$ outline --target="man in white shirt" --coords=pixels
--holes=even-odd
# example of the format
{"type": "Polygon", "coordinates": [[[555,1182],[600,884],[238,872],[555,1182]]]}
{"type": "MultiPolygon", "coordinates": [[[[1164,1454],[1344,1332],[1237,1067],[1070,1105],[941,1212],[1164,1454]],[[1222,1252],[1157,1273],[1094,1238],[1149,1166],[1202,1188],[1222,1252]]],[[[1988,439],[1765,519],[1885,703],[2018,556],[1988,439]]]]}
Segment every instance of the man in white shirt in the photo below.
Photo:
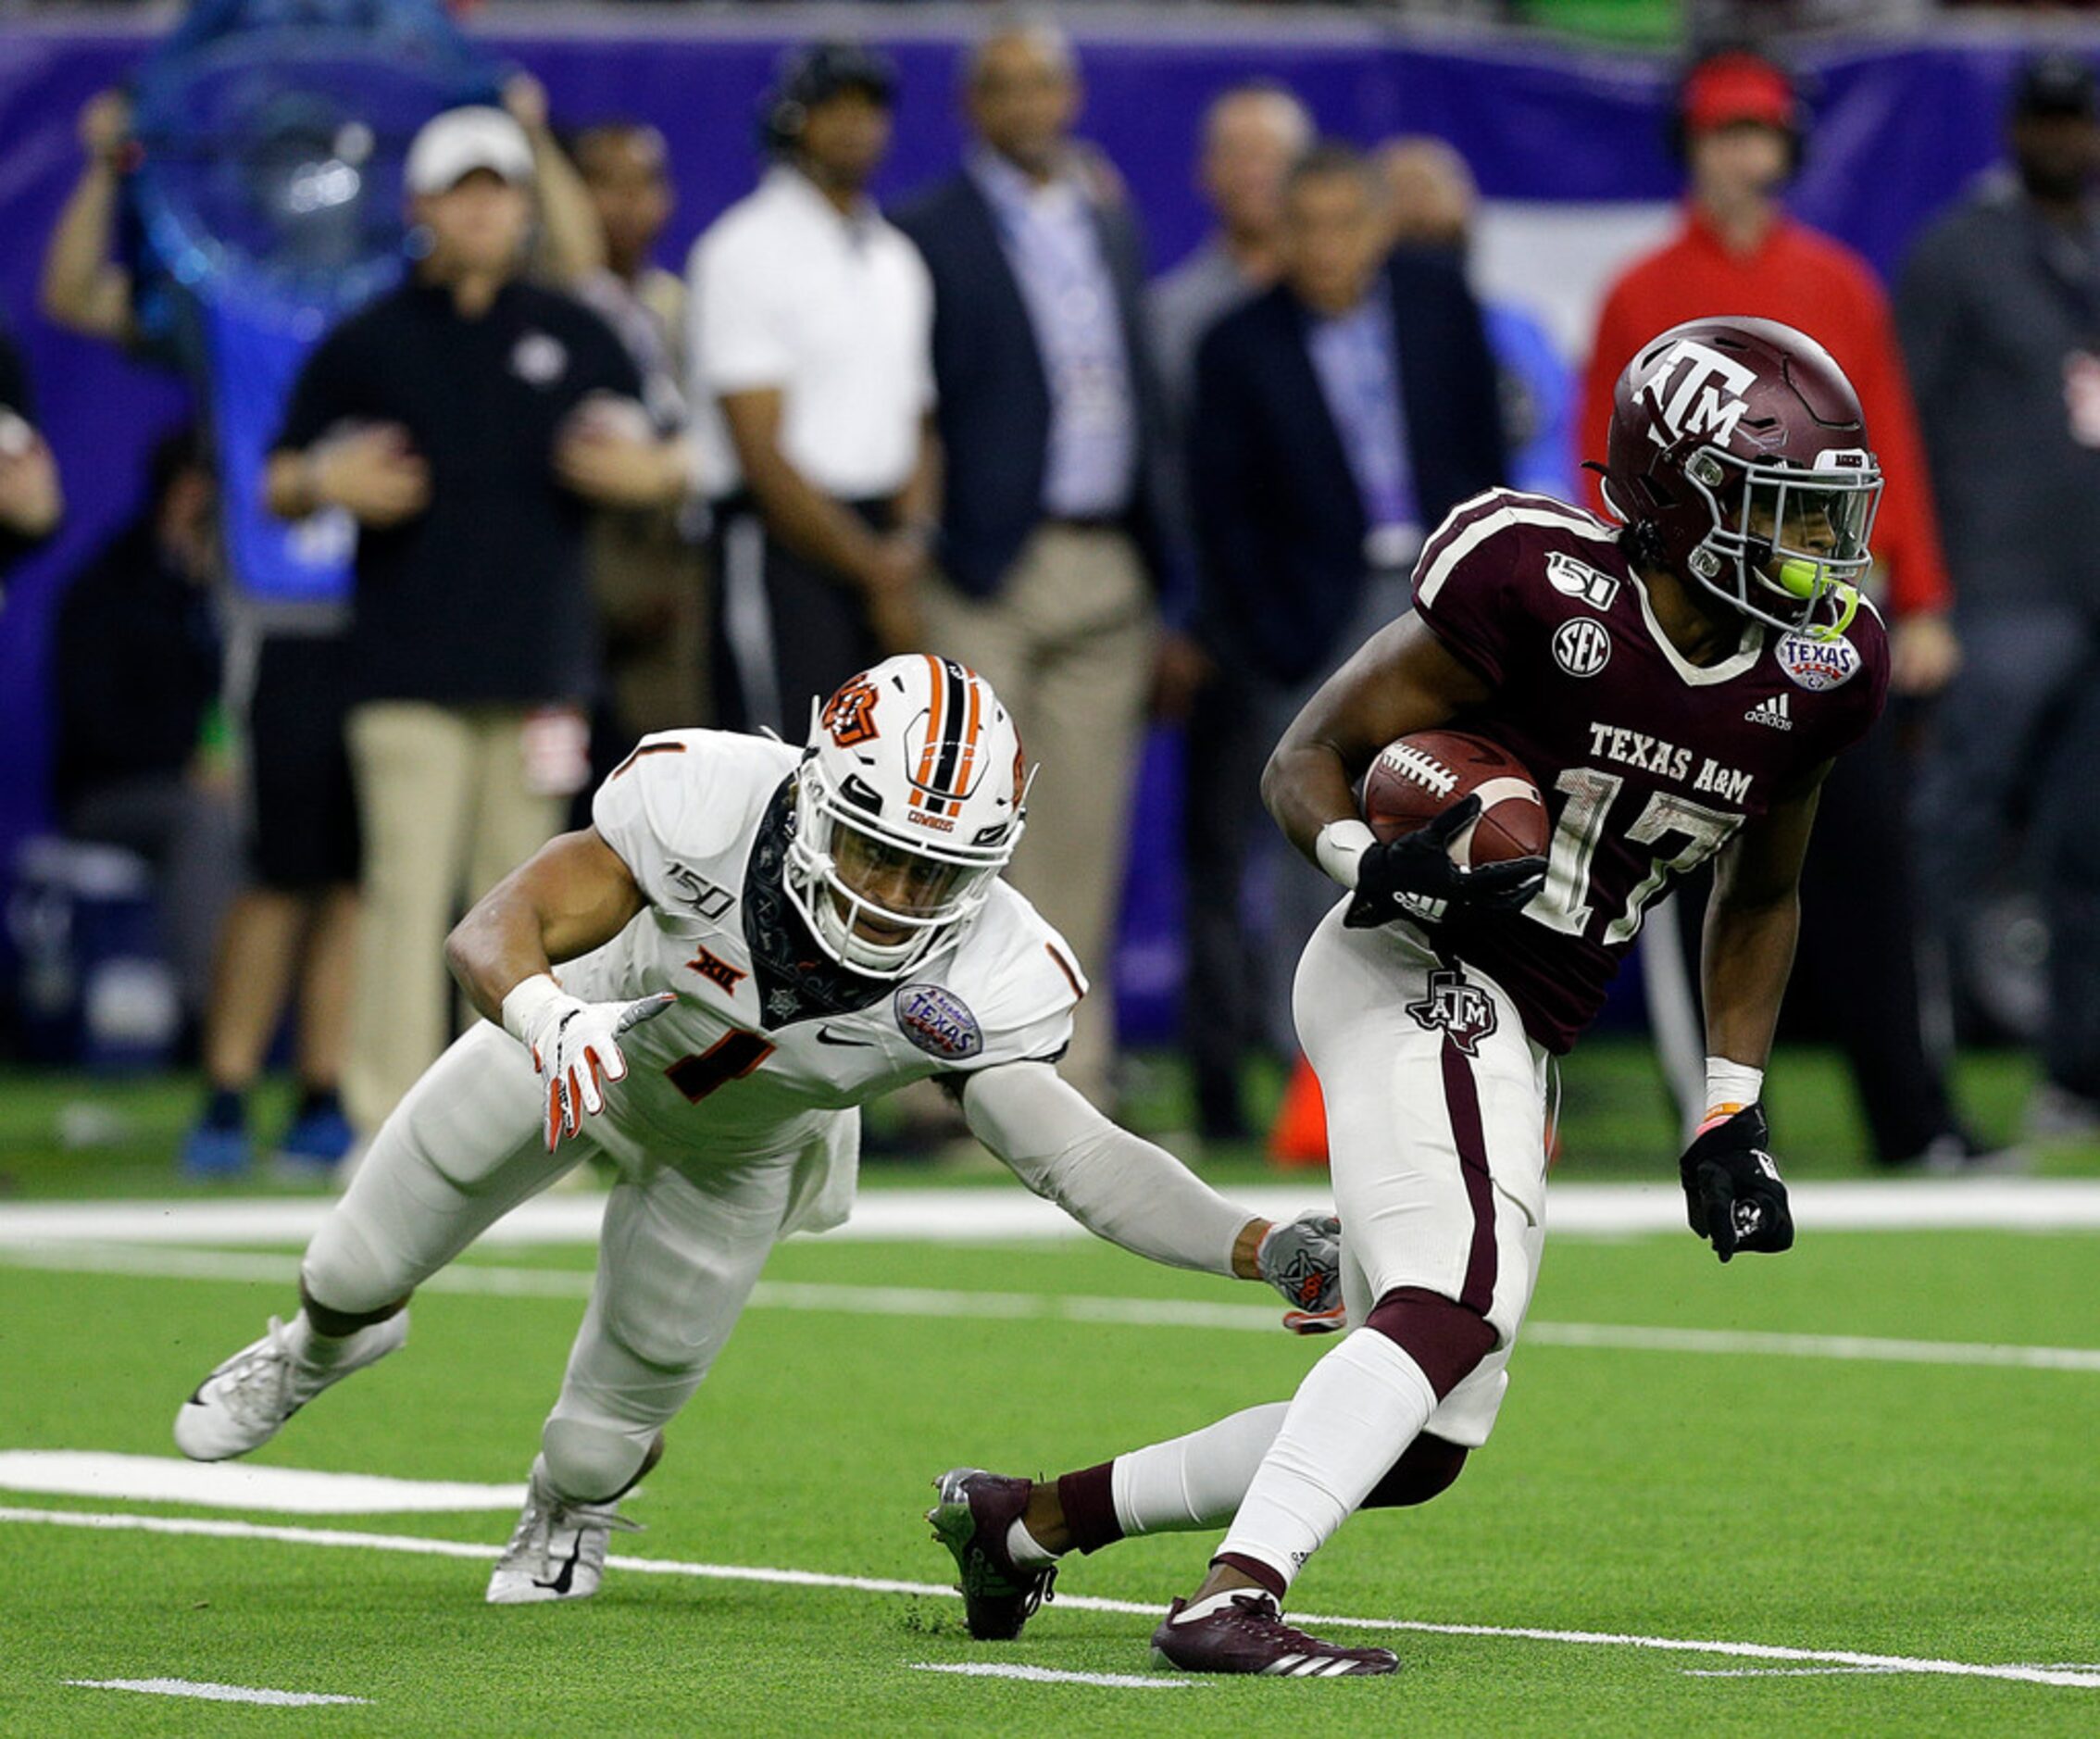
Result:
{"type": "Polygon", "coordinates": [[[905,650],[919,639],[915,596],[928,557],[933,511],[931,288],[917,249],[883,219],[864,191],[888,150],[896,77],[886,59],[856,44],[822,43],[794,53],[784,65],[767,110],[766,141],[777,159],[754,193],[729,209],[696,243],[690,266],[693,394],[703,473],[717,493],[718,667],[724,722],[799,734],[811,702],[884,653],[905,650]]]}

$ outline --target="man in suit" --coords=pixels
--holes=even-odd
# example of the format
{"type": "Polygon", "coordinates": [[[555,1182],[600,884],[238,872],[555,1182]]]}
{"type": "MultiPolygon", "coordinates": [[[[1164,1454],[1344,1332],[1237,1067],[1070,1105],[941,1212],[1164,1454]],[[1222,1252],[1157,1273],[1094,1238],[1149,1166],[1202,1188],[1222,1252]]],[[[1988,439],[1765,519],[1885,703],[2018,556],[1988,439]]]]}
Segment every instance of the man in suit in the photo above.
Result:
{"type": "Polygon", "coordinates": [[[1372,166],[1352,146],[1322,143],[1301,158],[1285,184],[1281,282],[1220,319],[1198,348],[1188,449],[1192,517],[1200,559],[1199,635],[1213,658],[1239,674],[1251,699],[1232,751],[1208,744],[1216,784],[1188,799],[1188,859],[1203,882],[1191,906],[1190,1039],[1204,1122],[1221,1135],[1237,1118],[1236,1083],[1243,1047],[1265,1034],[1286,1055],[1292,1048],[1288,988],[1298,953],[1332,898],[1332,886],[1293,854],[1276,853],[1268,945],[1253,950],[1240,932],[1238,889],[1260,818],[1258,769],[1281,731],[1344,653],[1407,607],[1407,574],[1425,533],[1460,502],[1505,479],[1496,372],[1477,303],[1447,253],[1384,253],[1382,200],[1372,166]]]}
{"type": "Polygon", "coordinates": [[[1046,26],[1019,26],[989,36],[970,56],[965,96],[974,144],[960,172],[908,204],[895,219],[923,252],[934,286],[933,355],[945,482],[939,571],[923,602],[928,645],[984,673],[1011,707],[1040,774],[1031,793],[1031,825],[1011,877],[1098,974],[1065,1071],[1097,1101],[1108,1095],[1113,1025],[1107,985],[1129,796],[1160,642],[1158,594],[1167,572],[1159,485],[1164,413],[1143,322],[1143,245],[1112,169],[1069,135],[1082,100],[1078,70],[1066,39],[1046,26]]]}

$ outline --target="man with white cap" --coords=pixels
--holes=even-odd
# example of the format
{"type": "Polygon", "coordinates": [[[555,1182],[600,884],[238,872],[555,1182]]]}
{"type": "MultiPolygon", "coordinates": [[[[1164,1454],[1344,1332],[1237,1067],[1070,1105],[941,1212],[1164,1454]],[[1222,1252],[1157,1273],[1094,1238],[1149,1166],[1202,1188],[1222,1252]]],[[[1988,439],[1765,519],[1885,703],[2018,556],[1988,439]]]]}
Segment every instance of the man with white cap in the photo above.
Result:
{"type": "Polygon", "coordinates": [[[681,450],[650,432],[632,361],[603,320],[578,303],[522,278],[532,208],[533,151],[518,121],[493,106],[441,113],[415,137],[404,166],[415,264],[408,281],[344,320],[319,344],[300,373],[267,477],[271,510],[292,520],[339,509],[358,524],[347,736],[364,833],[365,921],[344,1089],[352,1121],[372,1130],[447,1040],[440,943],[455,911],[557,829],[566,800],[588,777],[582,703],[594,681],[592,614],[583,571],[583,539],[592,505],[642,506],[674,498],[684,487],[681,450]]]}

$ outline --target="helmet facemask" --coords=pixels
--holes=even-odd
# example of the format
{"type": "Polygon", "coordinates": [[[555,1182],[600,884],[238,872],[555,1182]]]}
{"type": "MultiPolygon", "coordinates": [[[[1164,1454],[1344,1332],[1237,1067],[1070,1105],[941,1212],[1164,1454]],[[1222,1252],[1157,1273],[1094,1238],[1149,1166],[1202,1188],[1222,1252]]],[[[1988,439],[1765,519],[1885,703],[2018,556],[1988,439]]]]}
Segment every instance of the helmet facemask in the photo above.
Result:
{"type": "Polygon", "coordinates": [[[877,978],[901,978],[981,909],[1018,843],[1026,819],[1019,813],[995,840],[979,843],[902,835],[853,805],[836,789],[821,761],[812,753],[797,770],[794,834],[788,846],[783,878],[788,897],[828,955],[854,970],[877,978]]]}
{"type": "Polygon", "coordinates": [[[1882,489],[1882,477],[1870,454],[1857,448],[1822,453],[1808,469],[1787,462],[1746,460],[1709,444],[1699,447],[1683,465],[1683,476],[1712,513],[1714,527],[1684,562],[1694,579],[1745,615],[1785,632],[1832,640],[1848,627],[1859,606],[1858,583],[1872,565],[1869,541],[1882,489]]]}

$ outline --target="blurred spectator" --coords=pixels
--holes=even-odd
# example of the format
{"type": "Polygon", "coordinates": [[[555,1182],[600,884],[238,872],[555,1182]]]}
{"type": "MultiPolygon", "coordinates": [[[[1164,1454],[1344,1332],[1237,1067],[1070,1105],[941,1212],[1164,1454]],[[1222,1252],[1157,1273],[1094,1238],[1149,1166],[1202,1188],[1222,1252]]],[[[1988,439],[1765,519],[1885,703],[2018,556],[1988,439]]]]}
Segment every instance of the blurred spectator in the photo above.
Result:
{"type": "Polygon", "coordinates": [[[148,859],[156,873],[162,933],[189,1023],[201,1023],[207,1004],[214,945],[222,916],[241,880],[237,826],[219,696],[220,643],[213,594],[219,572],[216,484],[194,432],[164,439],[153,456],[146,507],[69,585],[56,615],[50,669],[56,739],[52,787],[60,825],[70,837],[123,846],[148,859]]]}
{"type": "Polygon", "coordinates": [[[1257,795],[1260,767],[1285,726],[1344,656],[1408,608],[1408,572],[1425,534],[1463,500],[1504,480],[1495,370],[1478,307],[1453,260],[1431,252],[1386,256],[1381,193],[1373,166],[1351,146],[1323,144],[1301,158],[1286,181],[1281,234],[1282,282],[1218,322],[1199,347],[1188,444],[1193,520],[1201,554],[1203,636],[1253,699],[1244,718],[1212,726],[1235,732],[1231,744],[1211,744],[1217,782],[1191,797],[1192,862],[1202,890],[1191,907],[1190,1039],[1206,1129],[1220,1136],[1239,1127],[1236,1084],[1241,1050],[1266,1023],[1280,1050],[1292,1051],[1288,990],[1298,952],[1335,897],[1331,882],[1291,851],[1277,849],[1265,982],[1251,1007],[1237,913],[1250,840],[1269,837],[1257,795]]]}
{"type": "Polygon", "coordinates": [[[557,141],[551,124],[545,90],[535,77],[519,70],[505,79],[501,94],[502,108],[520,127],[531,151],[534,221],[527,260],[530,275],[545,285],[573,293],[606,270],[606,244],[594,200],[578,170],[557,141]]]}
{"type": "Polygon", "coordinates": [[[15,558],[55,531],[63,511],[63,496],[53,455],[35,425],[35,411],[25,368],[11,337],[0,328],[0,582],[15,558]]]}
{"type": "Polygon", "coordinates": [[[77,129],[84,164],[46,246],[40,286],[41,309],[52,322],[81,334],[117,344],[131,344],[138,334],[131,269],[119,256],[118,238],[123,176],[136,160],[138,148],[131,138],[130,100],[119,91],[96,93],[81,108],[77,129]]]}
{"type": "MultiPolygon", "coordinates": [[[[355,954],[359,851],[356,809],[343,739],[342,614],[324,607],[262,622],[253,613],[229,612],[229,723],[243,794],[249,881],[233,900],[219,936],[202,1047],[207,1100],[182,1146],[182,1169],[194,1177],[238,1173],[251,1159],[246,1104],[296,982],[298,1107],[277,1149],[295,1168],[327,1169],[340,1159],[351,1142],[338,1096],[355,954]]],[[[119,246],[121,177],[135,156],[127,100],[105,91],[83,106],[79,128],[85,163],[47,247],[41,287],[44,311],[55,322],[106,342],[160,353],[168,348],[159,318],[143,318],[136,278],[119,246]]]]}
{"type": "Polygon", "coordinates": [[[1283,182],[1293,163],[1313,141],[1312,119],[1296,95],[1282,84],[1263,81],[1231,86],[1214,99],[1205,113],[1197,183],[1217,225],[1199,248],[1178,267],[1156,280],[1147,293],[1147,311],[1160,378],[1177,420],[1186,412],[1197,344],[1220,315],[1273,283],[1281,269],[1278,236],[1283,182]]]}
{"type": "Polygon", "coordinates": [[[942,570],[927,587],[927,644],[985,674],[1012,710],[1040,772],[1030,793],[1031,827],[1011,875],[1096,975],[1064,1072],[1092,1098],[1107,1104],[1115,1030],[1109,973],[1132,780],[1155,672],[1185,685],[1185,673],[1160,670],[1156,589],[1171,572],[1165,519],[1165,414],[1143,317],[1144,252],[1134,219],[1104,160],[1069,138],[1083,95],[1069,44],[1050,27],[1023,25],[990,34],[969,55],[964,104],[974,142],[961,171],[909,203],[897,220],[924,254],[935,287],[933,349],[944,477],[942,570]]]}
{"type": "Polygon", "coordinates": [[[2016,80],[2010,120],[2011,162],[1919,241],[1901,278],[1896,307],[1956,575],[1964,659],[1939,710],[1919,790],[1919,862],[1932,916],[1957,962],[1972,963],[1967,927],[2008,867],[2008,846],[2023,837],[2050,930],[2050,1010],[2043,1049],[2046,1082],[2029,1108],[2035,1134],[2100,1133],[2100,809],[2092,802],[2093,696],[2100,693],[2100,216],[2093,194],[2100,150],[2094,70],[2078,57],[2051,53],[2027,61],[2016,80]]]}
{"type": "MultiPolygon", "coordinates": [[[[1514,487],[1567,501],[1576,494],[1572,465],[1574,382],[1571,371],[1539,319],[1519,304],[1492,299],[1481,302],[1484,325],[1499,370],[1503,431],[1509,453],[1509,483],[1514,487]]],[[[1390,139],[1375,154],[1388,199],[1389,237],[1394,246],[1444,251],[1467,270],[1478,203],[1477,186],[1463,156],[1446,142],[1427,135],[1390,139]]]]}
{"type": "MultiPolygon", "coordinates": [[[[1586,377],[1581,426],[1586,457],[1603,455],[1615,381],[1641,344],[1674,324],[1715,310],[1781,320],[1807,332],[1828,348],[1857,389],[1886,485],[1872,539],[1889,596],[1894,692],[1917,699],[1942,688],[1958,661],[1923,451],[1887,303],[1869,267],[1847,248],[1789,217],[1781,199],[1805,146],[1802,108],[1788,75],[1769,59],[1732,50],[1696,64],[1681,85],[1675,128],[1691,181],[1683,228],[1676,239],[1628,268],[1607,294],[1586,377]]],[[[1823,1009],[1846,1055],[1878,1158],[1886,1165],[1956,1165],[1974,1152],[1951,1110],[1944,1058],[1929,1055],[1922,1028],[1915,900],[1906,824],[1906,773],[1888,721],[1840,761],[1826,787],[1805,871],[1796,1004],[1823,1009]]],[[[1702,1047],[1678,946],[1673,904],[1658,907],[1644,951],[1652,1016],[1688,1128],[1703,1105],[1702,1047]]]]}
{"type": "MultiPolygon", "coordinates": [[[[683,502],[652,509],[600,512],[593,525],[587,563],[597,607],[610,703],[594,757],[605,771],[644,733],[711,722],[704,670],[706,597],[698,548],[684,524],[683,502]]],[[[686,296],[683,280],[656,264],[653,253],[676,206],[665,144],[656,128],[635,121],[611,121],[584,129],[574,140],[575,159],[602,231],[606,264],[577,283],[577,294],[604,317],[626,347],[642,378],[644,405],[658,433],[682,438],[686,419],[683,392],[686,296]]]]}
{"type": "Polygon", "coordinates": [[[346,319],[309,355],[297,382],[266,480],[270,509],[288,519],[339,507],[358,520],[347,734],[364,836],[364,922],[344,1092],[354,1124],[369,1134],[444,1045],[446,1025],[442,938],[459,907],[534,851],[558,826],[566,800],[588,778],[587,731],[579,705],[594,684],[592,616],[581,560],[590,506],[648,507],[675,499],[684,486],[682,454],[650,431],[635,368],[606,323],[580,304],[521,281],[534,162],[521,128],[500,110],[463,107],[435,117],[412,142],[405,168],[418,261],[412,281],[346,319]]]}
{"type": "MultiPolygon", "coordinates": [[[[1212,1140],[1244,1136],[1237,1077],[1240,1052],[1262,993],[1258,963],[1248,958],[1237,900],[1215,898],[1206,865],[1238,862],[1257,804],[1251,787],[1264,750],[1250,742],[1255,699],[1240,660],[1206,646],[1183,734],[1181,817],[1186,946],[1183,1029],[1191,1054],[1206,1059],[1196,1075],[1199,1132],[1212,1140]]],[[[1293,164],[1313,141],[1313,124],[1302,103],[1283,85],[1256,81],[1230,88],[1214,99],[1204,117],[1198,185],[1217,221],[1209,237],[1184,263],[1154,281],[1147,294],[1147,313],[1172,426],[1168,457],[1180,533],[1190,542],[1184,439],[1198,344],[1219,318],[1273,283],[1280,271],[1282,187],[1293,164]]]]}
{"type": "Polygon", "coordinates": [[[814,701],[879,657],[919,644],[917,594],[931,544],[934,473],[929,419],[932,392],[928,347],[932,299],[919,256],[874,206],[865,190],[889,150],[896,76],[887,58],[852,43],[820,43],[790,55],[766,101],[765,143],[774,159],[754,193],[730,208],[695,244],[690,267],[694,400],[708,440],[698,463],[716,501],[717,707],[727,723],[802,740],[814,701]]]}

